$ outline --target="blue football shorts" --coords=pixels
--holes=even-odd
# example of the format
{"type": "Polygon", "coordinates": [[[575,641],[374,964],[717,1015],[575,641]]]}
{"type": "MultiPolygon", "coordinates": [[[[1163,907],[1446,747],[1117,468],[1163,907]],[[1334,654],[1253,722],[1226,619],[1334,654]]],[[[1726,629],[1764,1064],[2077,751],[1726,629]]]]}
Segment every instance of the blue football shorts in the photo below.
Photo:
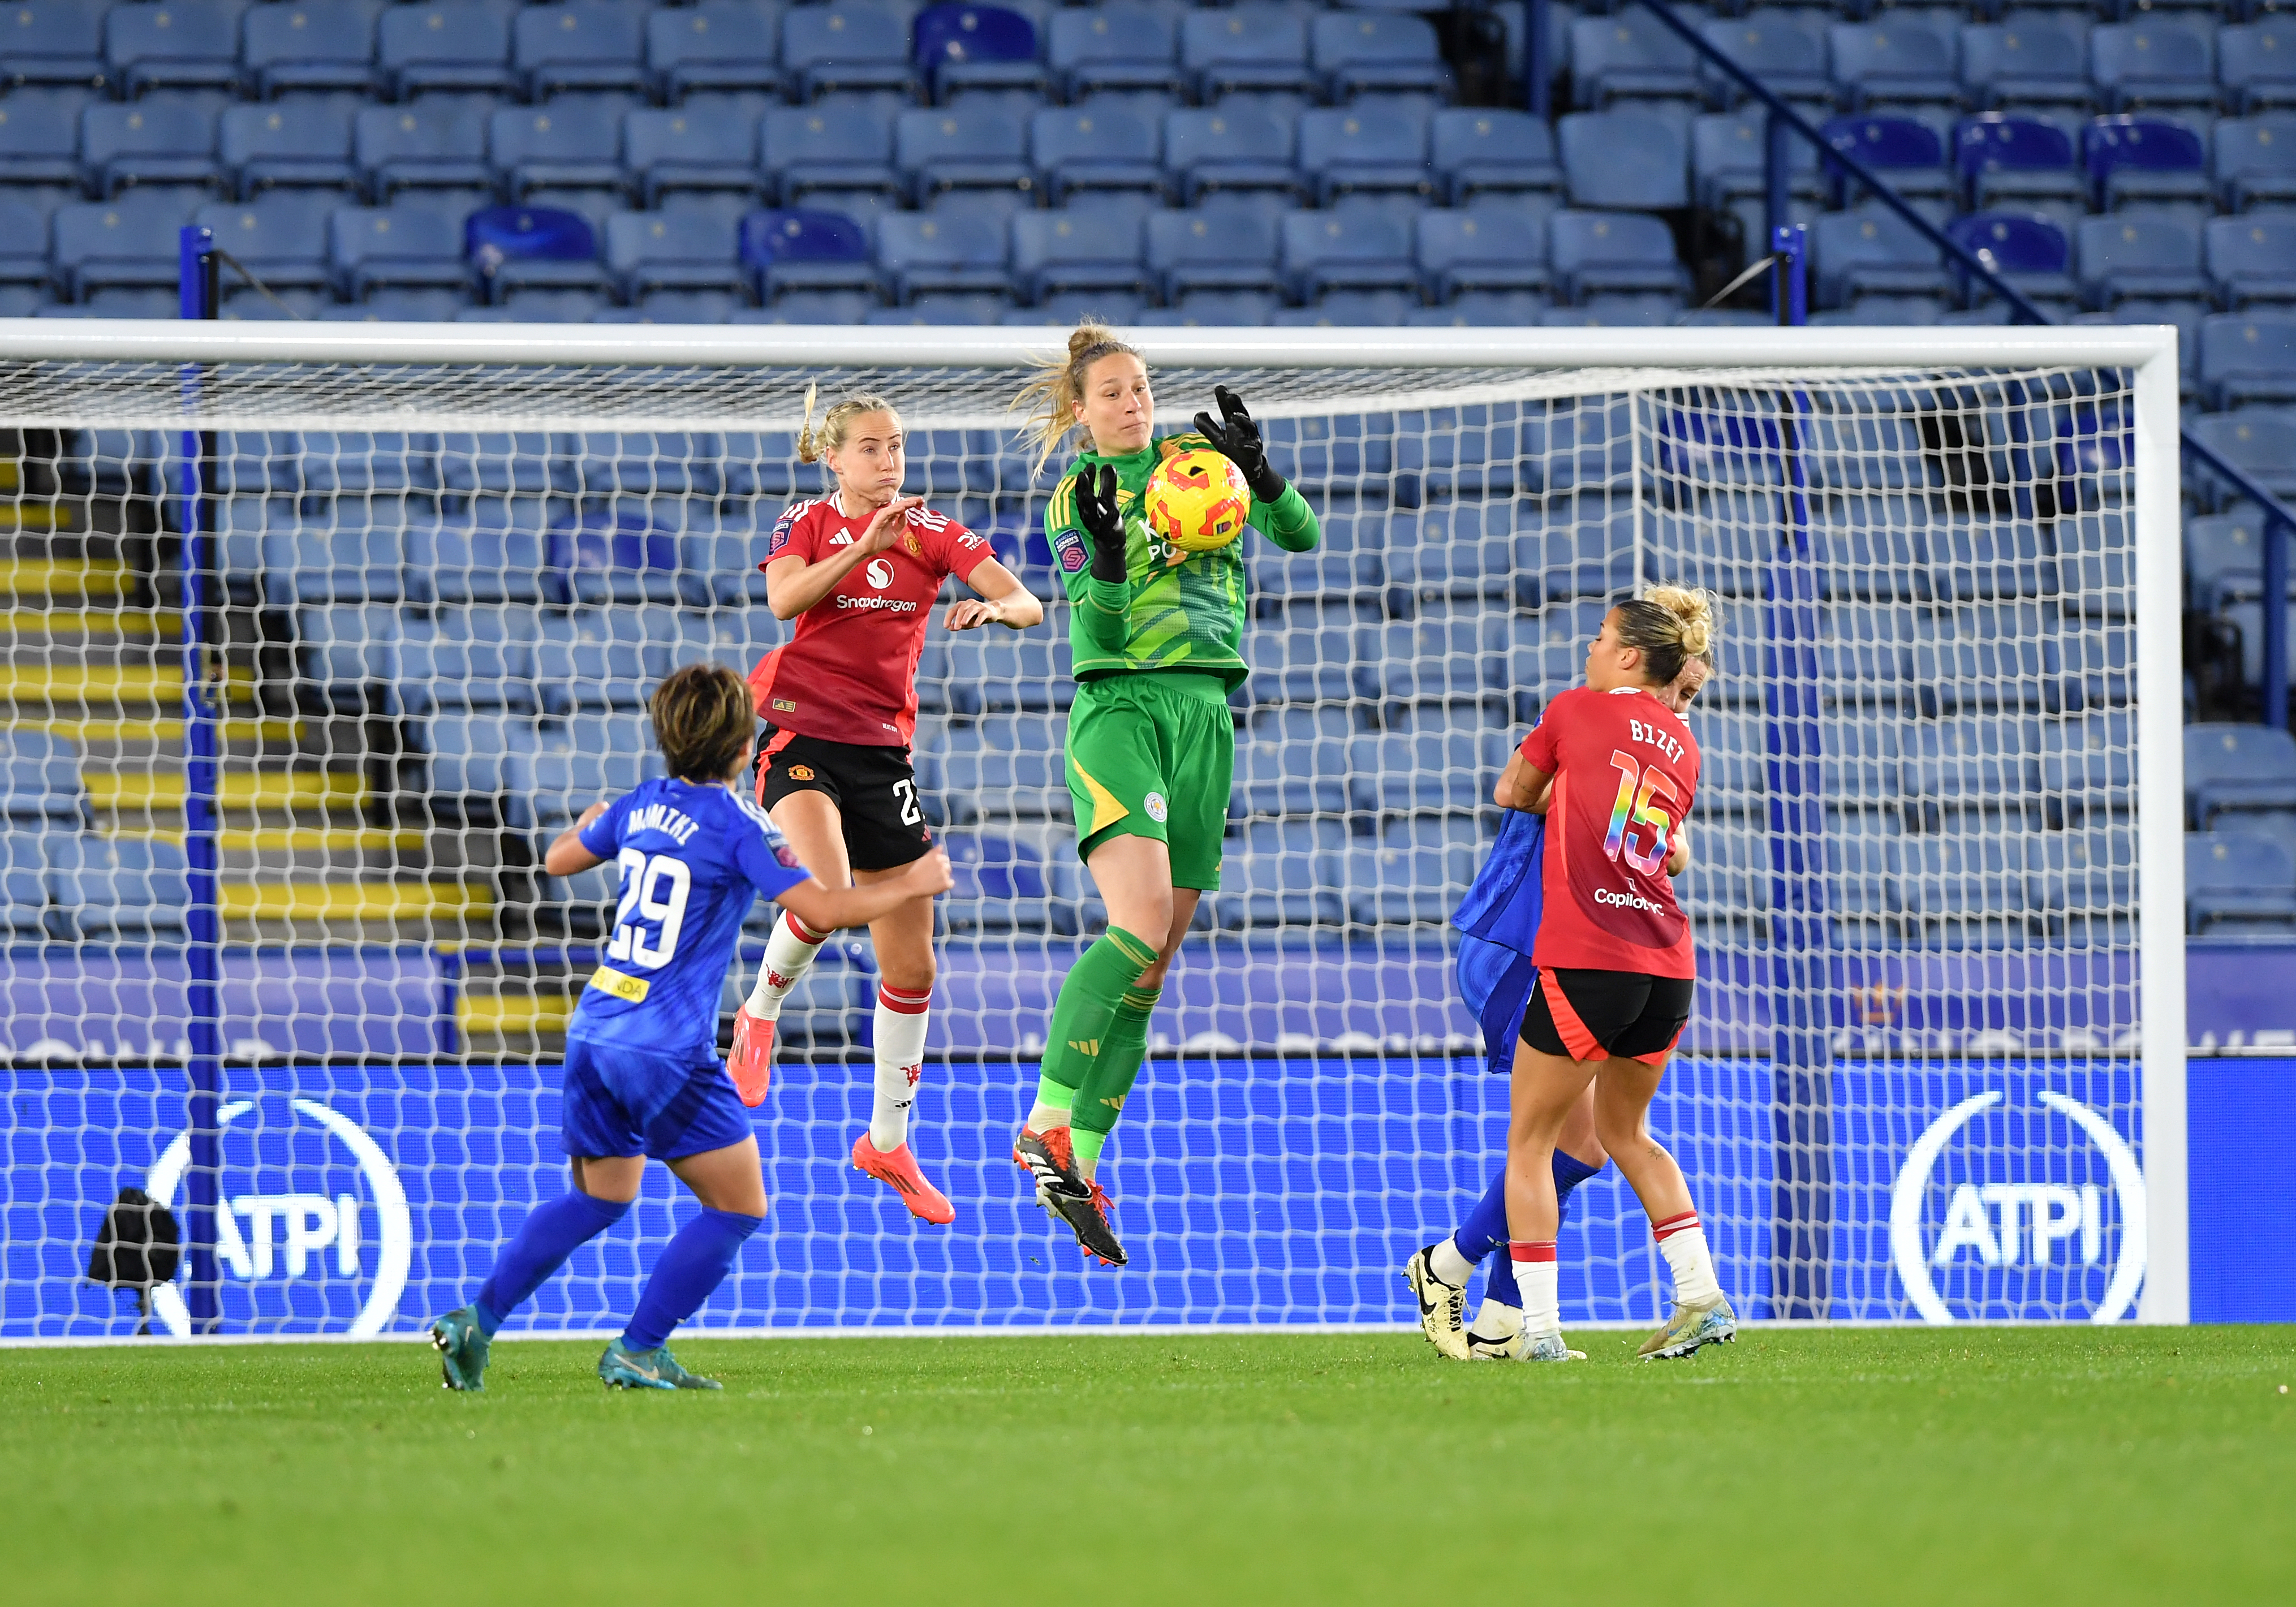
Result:
{"type": "Polygon", "coordinates": [[[722,1065],[714,1056],[671,1055],[570,1037],[567,1044],[562,1095],[562,1147],[569,1156],[588,1158],[644,1156],[668,1160],[729,1147],[753,1135],[750,1120],[722,1065]]]}
{"type": "Polygon", "coordinates": [[[1529,957],[1487,939],[1463,935],[1456,961],[1456,975],[1462,996],[1480,1025],[1488,1054],[1487,1070],[1496,1076],[1512,1073],[1518,1034],[1539,974],[1529,957]]]}

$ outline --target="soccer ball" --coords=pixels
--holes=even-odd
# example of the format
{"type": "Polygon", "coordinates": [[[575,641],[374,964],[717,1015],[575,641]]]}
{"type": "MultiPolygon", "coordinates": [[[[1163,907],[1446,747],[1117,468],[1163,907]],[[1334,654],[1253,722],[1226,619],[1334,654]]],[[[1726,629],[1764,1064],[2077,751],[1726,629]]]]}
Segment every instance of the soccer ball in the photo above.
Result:
{"type": "Polygon", "coordinates": [[[1233,542],[1245,527],[1250,504],[1250,491],[1240,469],[1225,455],[1206,447],[1178,452],[1166,458],[1152,474],[1144,496],[1145,518],[1152,534],[1176,548],[1193,553],[1215,551],[1233,542]]]}

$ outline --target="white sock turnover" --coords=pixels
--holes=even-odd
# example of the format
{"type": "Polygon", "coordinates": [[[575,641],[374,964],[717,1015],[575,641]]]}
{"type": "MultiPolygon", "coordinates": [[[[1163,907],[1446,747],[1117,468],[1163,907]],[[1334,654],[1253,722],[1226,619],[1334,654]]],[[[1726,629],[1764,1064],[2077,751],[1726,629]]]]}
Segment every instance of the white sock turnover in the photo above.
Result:
{"type": "Polygon", "coordinates": [[[1456,1287],[1464,1284],[1472,1270],[1472,1265],[1458,1249],[1453,1237],[1447,1234],[1433,1246],[1429,1257],[1430,1268],[1436,1276],[1447,1284],[1456,1287]]]}
{"type": "Polygon", "coordinates": [[[785,998],[813,962],[828,934],[813,934],[785,911],[774,924],[758,975],[744,1006],[752,1018],[770,1021],[776,1021],[785,998]]]}
{"type": "Polygon", "coordinates": [[[1706,1305],[1722,1294],[1713,1269],[1710,1250],[1698,1217],[1693,1209],[1653,1225],[1653,1232],[1672,1274],[1677,1305],[1706,1305]]]}
{"type": "Polygon", "coordinates": [[[905,1144],[910,1108],[915,1096],[929,1023],[930,990],[914,994],[881,985],[873,1019],[874,1069],[874,1099],[870,1128],[871,1144],[882,1154],[905,1144]]]}

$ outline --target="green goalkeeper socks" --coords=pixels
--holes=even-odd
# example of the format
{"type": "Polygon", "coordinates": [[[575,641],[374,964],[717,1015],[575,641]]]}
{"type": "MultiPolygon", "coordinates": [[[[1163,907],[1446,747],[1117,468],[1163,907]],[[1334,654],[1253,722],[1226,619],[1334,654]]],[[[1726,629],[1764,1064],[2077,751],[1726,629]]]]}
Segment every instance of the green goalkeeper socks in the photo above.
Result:
{"type": "Polygon", "coordinates": [[[1041,1065],[1037,1104],[1057,1108],[1072,1107],[1102,1051],[1119,1006],[1128,989],[1156,958],[1154,946],[1122,929],[1111,926],[1079,956],[1063,981],[1056,999],[1041,1065]]]}
{"type": "Polygon", "coordinates": [[[1103,1041],[1100,1053],[1087,1070],[1074,1103],[1071,1133],[1076,1153],[1080,1162],[1095,1161],[1138,1075],[1144,1056],[1149,1024],[1161,989],[1134,987],[1124,990],[1103,1041]]]}

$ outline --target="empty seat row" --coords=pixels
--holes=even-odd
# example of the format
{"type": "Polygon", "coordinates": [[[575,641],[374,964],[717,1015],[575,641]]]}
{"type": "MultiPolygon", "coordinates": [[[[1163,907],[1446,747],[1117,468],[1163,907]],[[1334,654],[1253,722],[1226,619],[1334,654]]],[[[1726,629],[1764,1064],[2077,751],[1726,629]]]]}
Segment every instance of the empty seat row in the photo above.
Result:
{"type": "Polygon", "coordinates": [[[181,941],[185,934],[186,868],[184,850],[169,838],[131,835],[101,836],[67,826],[0,818],[0,940],[83,943],[181,941]]]}

